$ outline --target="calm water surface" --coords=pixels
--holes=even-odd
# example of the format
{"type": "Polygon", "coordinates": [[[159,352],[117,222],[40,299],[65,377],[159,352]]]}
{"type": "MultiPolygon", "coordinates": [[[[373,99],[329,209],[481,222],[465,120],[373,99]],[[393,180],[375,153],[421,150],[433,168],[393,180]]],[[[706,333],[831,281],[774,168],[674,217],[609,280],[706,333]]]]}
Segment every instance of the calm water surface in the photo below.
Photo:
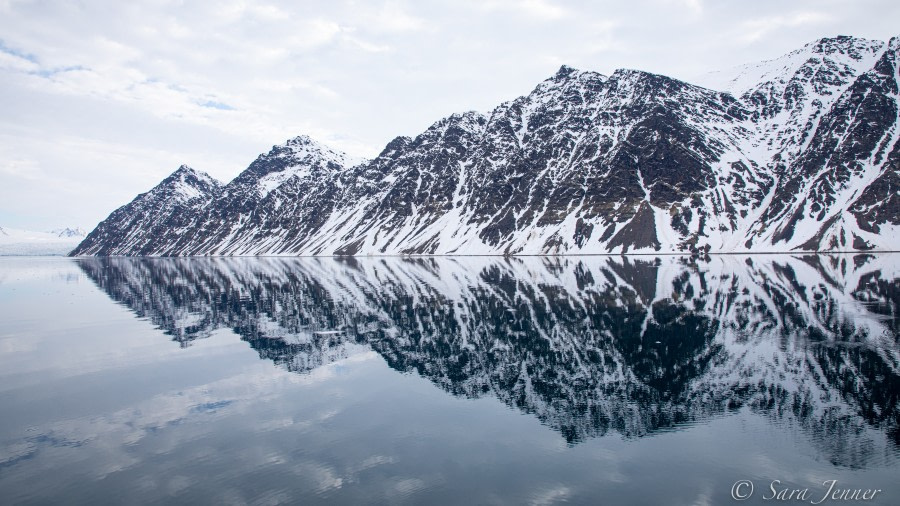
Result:
{"type": "Polygon", "coordinates": [[[392,504],[731,504],[733,490],[743,497],[754,485],[748,504],[900,504],[900,255],[790,256],[718,256],[710,259],[628,257],[376,259],[126,259],[0,258],[0,504],[172,504],[388,503],[392,504]],[[871,501],[822,500],[833,479],[837,489],[881,489],[871,501]],[[773,493],[796,490],[791,501],[770,500],[773,493]]]}

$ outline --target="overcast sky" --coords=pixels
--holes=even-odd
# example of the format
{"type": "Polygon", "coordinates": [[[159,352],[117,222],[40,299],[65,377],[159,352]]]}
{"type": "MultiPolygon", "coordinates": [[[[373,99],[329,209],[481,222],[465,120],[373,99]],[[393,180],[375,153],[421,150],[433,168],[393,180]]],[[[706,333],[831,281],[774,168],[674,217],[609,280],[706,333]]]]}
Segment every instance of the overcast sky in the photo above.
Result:
{"type": "Polygon", "coordinates": [[[40,230],[77,225],[90,229],[115,209],[153,186],[183,163],[228,182],[261,153],[293,136],[305,134],[356,156],[374,157],[393,136],[417,134],[445,115],[468,110],[488,111],[501,102],[526,93],[564,64],[609,74],[618,68],[637,68],[688,80],[705,72],[782,55],[820,37],[842,34],[885,40],[900,33],[900,1],[780,1],[631,0],[620,2],[529,0],[214,2],[184,1],[0,1],[0,226],[40,230]]]}

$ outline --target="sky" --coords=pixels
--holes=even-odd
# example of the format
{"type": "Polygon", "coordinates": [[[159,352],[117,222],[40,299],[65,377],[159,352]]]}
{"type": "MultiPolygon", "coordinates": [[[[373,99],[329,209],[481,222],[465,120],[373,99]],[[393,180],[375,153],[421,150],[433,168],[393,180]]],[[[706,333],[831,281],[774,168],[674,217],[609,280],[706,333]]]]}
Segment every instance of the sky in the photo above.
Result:
{"type": "Polygon", "coordinates": [[[372,158],[396,135],[415,136],[443,116],[470,110],[488,112],[500,103],[525,94],[564,64],[609,75],[618,68],[640,69],[689,81],[707,72],[778,57],[824,36],[847,35],[882,40],[900,35],[900,2],[875,0],[723,1],[689,0],[567,1],[560,0],[332,1],[56,1],[0,0],[0,226],[38,230],[79,225],[87,230],[185,163],[226,183],[274,145],[303,133],[352,155],[372,158]]]}

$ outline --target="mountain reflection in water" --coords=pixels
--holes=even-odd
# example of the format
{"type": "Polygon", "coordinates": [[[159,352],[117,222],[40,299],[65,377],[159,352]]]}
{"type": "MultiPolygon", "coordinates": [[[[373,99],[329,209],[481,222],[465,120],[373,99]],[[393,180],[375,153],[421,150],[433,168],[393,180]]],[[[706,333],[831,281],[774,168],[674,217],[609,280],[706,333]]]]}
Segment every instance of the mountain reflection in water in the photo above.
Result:
{"type": "Polygon", "coordinates": [[[184,347],[222,327],[234,330],[264,358],[300,375],[359,352],[376,350],[394,370],[419,374],[452,395],[471,397],[491,396],[541,420],[572,444],[615,431],[627,437],[641,437],[710,419],[744,407],[807,434],[822,457],[839,466],[865,467],[870,459],[890,460],[900,446],[900,354],[898,348],[900,265],[889,256],[719,256],[703,260],[682,257],[352,258],[78,259],[78,266],[113,299],[151,321],[184,347]]]}

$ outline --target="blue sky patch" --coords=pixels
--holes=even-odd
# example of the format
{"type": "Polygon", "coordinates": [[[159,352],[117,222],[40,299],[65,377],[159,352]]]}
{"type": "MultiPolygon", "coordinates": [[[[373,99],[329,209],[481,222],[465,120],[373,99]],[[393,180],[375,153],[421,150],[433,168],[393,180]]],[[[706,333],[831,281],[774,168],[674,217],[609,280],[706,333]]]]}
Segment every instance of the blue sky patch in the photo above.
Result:
{"type": "Polygon", "coordinates": [[[210,100],[211,101],[202,102],[198,105],[204,107],[222,110],[235,110],[234,107],[224,103],[210,100]]]}

